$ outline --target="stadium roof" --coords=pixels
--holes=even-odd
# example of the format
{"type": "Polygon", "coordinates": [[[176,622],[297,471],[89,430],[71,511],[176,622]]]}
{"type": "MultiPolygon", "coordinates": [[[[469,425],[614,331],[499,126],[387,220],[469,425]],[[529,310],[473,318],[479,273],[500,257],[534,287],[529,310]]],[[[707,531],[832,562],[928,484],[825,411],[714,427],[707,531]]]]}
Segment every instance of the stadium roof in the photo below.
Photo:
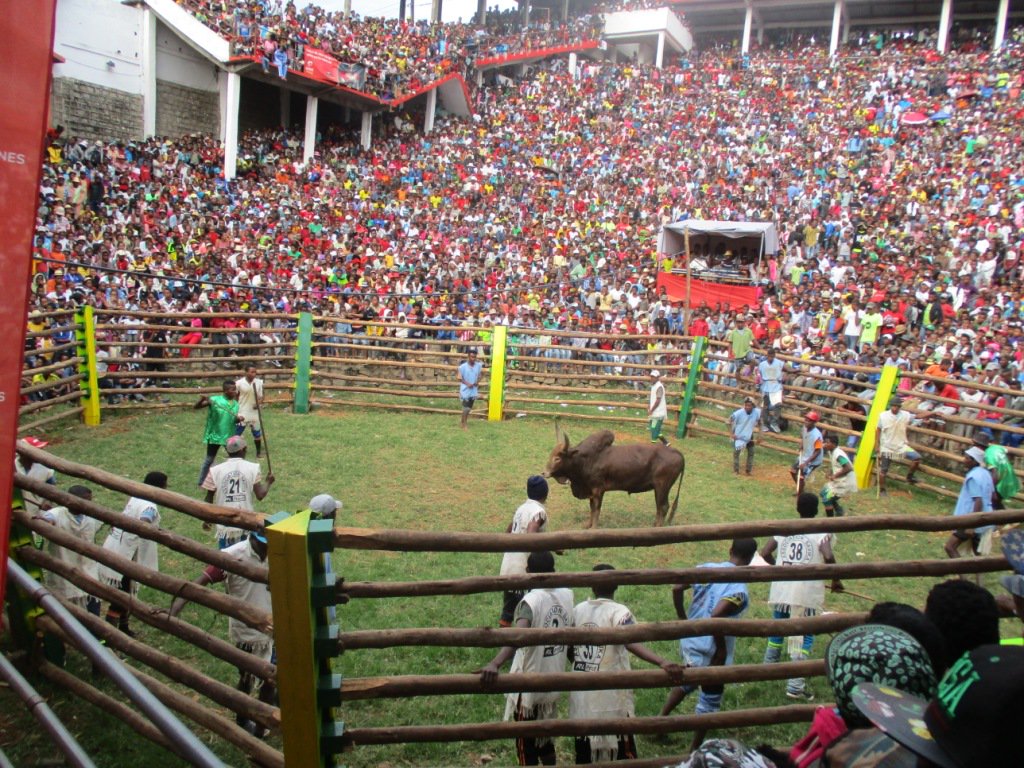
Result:
{"type": "MultiPolygon", "coordinates": [[[[905,29],[920,26],[938,25],[942,4],[941,0],[890,0],[886,3],[875,0],[845,0],[845,12],[851,27],[892,27],[905,29]]],[[[829,28],[832,23],[835,3],[830,0],[749,0],[754,12],[754,28],[774,29],[779,28],[829,28]]],[[[688,25],[694,33],[736,30],[742,33],[748,1],[743,0],[674,0],[670,5],[685,14],[688,25]]],[[[1000,0],[952,0],[952,23],[969,21],[975,24],[990,21],[994,27],[1000,0]]],[[[1009,15],[1012,19],[1024,17],[1024,11],[1011,9],[1009,15]]]]}

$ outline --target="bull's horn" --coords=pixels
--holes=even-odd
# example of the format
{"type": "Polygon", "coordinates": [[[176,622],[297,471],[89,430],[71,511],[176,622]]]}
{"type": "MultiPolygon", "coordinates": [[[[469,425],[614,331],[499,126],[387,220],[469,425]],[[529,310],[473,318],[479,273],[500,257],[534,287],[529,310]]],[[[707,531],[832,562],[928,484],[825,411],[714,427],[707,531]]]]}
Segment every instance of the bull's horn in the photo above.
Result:
{"type": "Polygon", "coordinates": [[[564,449],[567,453],[570,448],[570,443],[568,435],[565,433],[562,434],[563,440],[564,449]]]}

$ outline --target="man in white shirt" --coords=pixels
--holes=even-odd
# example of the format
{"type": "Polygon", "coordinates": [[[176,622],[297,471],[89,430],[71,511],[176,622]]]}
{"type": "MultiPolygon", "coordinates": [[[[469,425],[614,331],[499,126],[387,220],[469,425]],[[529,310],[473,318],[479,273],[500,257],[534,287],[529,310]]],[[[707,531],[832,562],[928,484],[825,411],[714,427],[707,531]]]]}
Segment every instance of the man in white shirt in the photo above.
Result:
{"type": "Polygon", "coordinates": [[[247,427],[251,430],[254,442],[256,459],[260,458],[262,454],[262,425],[260,419],[260,406],[263,402],[264,392],[264,383],[262,379],[257,378],[257,368],[251,365],[245,369],[245,375],[236,381],[237,399],[239,404],[238,413],[240,421],[236,429],[236,435],[243,435],[247,427]]]}
{"type": "MultiPolygon", "coordinates": [[[[506,530],[510,534],[530,534],[544,531],[547,521],[547,515],[544,505],[549,492],[549,487],[545,478],[535,474],[527,479],[527,500],[518,507],[506,530]]],[[[529,552],[506,552],[503,557],[500,572],[501,576],[526,574],[529,552]]],[[[511,627],[516,607],[525,595],[525,590],[505,590],[503,597],[503,606],[498,626],[511,627]]]]}
{"type": "MultiPolygon", "coordinates": [[[[573,592],[567,588],[538,588],[528,592],[516,607],[514,624],[518,629],[571,627],[573,618],[573,592]]],[[[517,649],[512,646],[502,647],[492,660],[479,670],[481,682],[487,684],[496,681],[500,668],[513,657],[510,674],[523,673],[551,674],[565,672],[566,648],[563,644],[543,646],[528,646],[517,649]]],[[[524,692],[507,694],[504,720],[513,719],[517,722],[546,720],[556,718],[561,692],[524,692]]],[[[516,750],[521,765],[556,765],[555,744],[550,737],[521,737],[516,739],[516,750]]],[[[553,554],[547,550],[530,553],[527,562],[527,573],[551,573],[555,571],[553,554]]]]}
{"type": "Polygon", "coordinates": [[[650,435],[652,444],[658,442],[661,435],[662,426],[667,416],[666,390],[661,380],[660,370],[652,370],[650,374],[652,383],[649,398],[648,412],[650,435]]]}
{"type": "MultiPolygon", "coordinates": [[[[63,506],[56,506],[40,512],[34,517],[44,520],[60,530],[90,544],[94,544],[96,535],[102,525],[100,521],[81,513],[76,513],[63,506]]],[[[100,601],[66,579],[54,573],[46,572],[43,583],[54,594],[98,616],[100,612],[100,601]]],[[[98,564],[86,556],[46,540],[46,548],[49,554],[68,567],[93,579],[98,578],[98,564]]],[[[83,485],[74,485],[68,488],[68,493],[86,501],[92,501],[92,491],[83,485]]]]}
{"type": "MultiPolygon", "coordinates": [[[[56,476],[54,470],[27,457],[16,454],[14,462],[15,474],[20,475],[51,485],[56,485],[56,476]]],[[[22,490],[22,498],[26,512],[34,516],[51,506],[50,502],[28,491],[22,490]]],[[[32,447],[40,449],[45,448],[49,443],[34,437],[24,438],[24,442],[32,447]]]]}
{"type": "Polygon", "coordinates": [[[904,400],[899,396],[893,396],[890,402],[889,410],[880,415],[876,431],[876,443],[879,465],[879,495],[886,495],[885,482],[893,459],[909,462],[906,479],[908,483],[916,484],[915,473],[921,463],[921,455],[912,449],[907,440],[907,428],[911,421],[911,414],[901,410],[904,400]]]}
{"type": "Polygon", "coordinates": [[[853,464],[844,450],[838,445],[839,441],[837,435],[832,432],[826,432],[823,439],[825,455],[829,458],[830,468],[827,481],[820,494],[827,517],[841,516],[845,514],[840,503],[840,499],[857,492],[858,488],[853,464]]]}
{"type": "MultiPolygon", "coordinates": [[[[228,459],[210,468],[201,487],[207,490],[205,502],[240,510],[255,511],[254,500],[263,500],[276,479],[271,472],[264,481],[261,475],[261,468],[258,463],[245,460],[247,447],[244,437],[237,435],[228,439],[226,446],[228,459]]],[[[218,546],[222,550],[242,540],[246,534],[243,529],[217,524],[216,535],[218,546]]],[[[204,530],[208,530],[210,524],[204,523],[204,530]]]]}
{"type": "MultiPolygon", "coordinates": [[[[639,642],[622,645],[578,645],[570,647],[568,653],[572,672],[627,671],[631,669],[629,653],[660,667],[678,681],[683,674],[683,665],[665,660],[639,642]]],[[[633,625],[637,622],[628,607],[613,600],[618,585],[613,583],[593,587],[594,597],[577,605],[574,610],[573,623],[575,627],[608,628],[633,625]]],[[[569,698],[569,718],[574,719],[615,718],[633,717],[635,713],[633,690],[594,690],[590,691],[571,691],[569,698]]],[[[576,764],[636,759],[637,753],[634,736],[628,733],[619,735],[608,734],[579,736],[575,739],[576,764]]],[[[599,564],[593,568],[594,572],[615,570],[612,565],[599,564]]]]}

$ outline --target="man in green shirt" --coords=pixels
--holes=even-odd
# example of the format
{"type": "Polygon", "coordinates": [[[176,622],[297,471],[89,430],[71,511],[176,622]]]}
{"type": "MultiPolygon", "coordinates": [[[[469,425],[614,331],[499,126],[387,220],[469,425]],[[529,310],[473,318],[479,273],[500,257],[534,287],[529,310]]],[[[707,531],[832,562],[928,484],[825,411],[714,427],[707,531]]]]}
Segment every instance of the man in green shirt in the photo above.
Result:
{"type": "Polygon", "coordinates": [[[749,361],[751,347],[754,339],[754,335],[750,328],[746,324],[746,317],[742,314],[738,314],[735,321],[736,327],[727,333],[726,340],[730,342],[733,356],[737,363],[749,361]]]}
{"type": "Polygon", "coordinates": [[[873,302],[867,304],[866,310],[865,314],[861,320],[861,332],[859,343],[862,351],[865,346],[874,346],[877,342],[880,329],[883,323],[883,316],[878,312],[877,305],[873,302]]]}
{"type": "Polygon", "coordinates": [[[225,380],[222,385],[223,394],[210,397],[201,396],[194,406],[194,410],[208,408],[204,434],[204,441],[206,445],[206,454],[201,467],[199,478],[199,486],[203,483],[220,447],[226,445],[229,438],[235,435],[236,428],[241,419],[238,413],[239,406],[236,386],[234,380],[225,380]]]}

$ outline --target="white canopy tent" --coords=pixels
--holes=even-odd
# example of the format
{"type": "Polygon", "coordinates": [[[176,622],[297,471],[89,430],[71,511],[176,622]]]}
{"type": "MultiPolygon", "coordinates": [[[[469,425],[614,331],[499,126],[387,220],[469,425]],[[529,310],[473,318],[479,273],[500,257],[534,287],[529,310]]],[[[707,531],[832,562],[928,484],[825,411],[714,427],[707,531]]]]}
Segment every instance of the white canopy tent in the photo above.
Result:
{"type": "Polygon", "coordinates": [[[659,253],[664,257],[674,258],[680,254],[685,253],[687,231],[689,234],[692,253],[697,242],[713,251],[719,244],[726,243],[727,248],[734,250],[745,248],[749,253],[757,255],[756,262],[759,268],[761,259],[766,255],[777,254],[779,249],[778,233],[773,222],[737,222],[689,219],[684,221],[672,223],[664,226],[659,236],[659,253]]]}

